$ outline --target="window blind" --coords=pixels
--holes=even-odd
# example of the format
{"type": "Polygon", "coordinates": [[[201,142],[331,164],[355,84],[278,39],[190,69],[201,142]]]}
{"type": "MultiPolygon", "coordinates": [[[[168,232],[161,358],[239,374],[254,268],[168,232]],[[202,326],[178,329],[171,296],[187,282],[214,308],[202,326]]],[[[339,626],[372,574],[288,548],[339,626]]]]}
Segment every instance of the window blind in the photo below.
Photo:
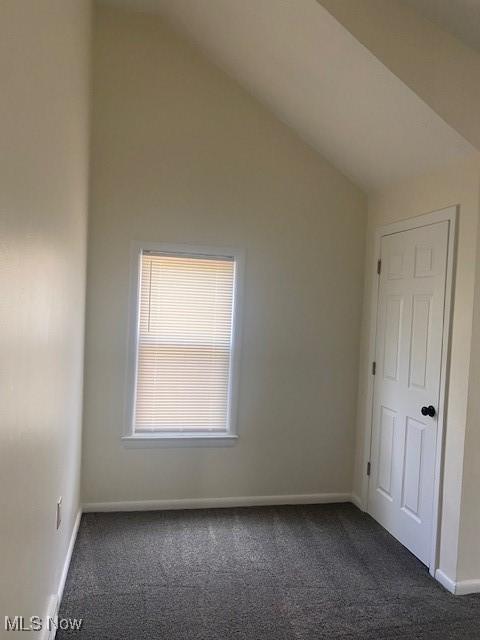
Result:
{"type": "Polygon", "coordinates": [[[228,428],[228,403],[232,334],[233,296],[235,272],[234,258],[178,255],[143,251],[141,255],[136,389],[134,415],[134,431],[138,433],[161,432],[225,432],[228,428]]]}

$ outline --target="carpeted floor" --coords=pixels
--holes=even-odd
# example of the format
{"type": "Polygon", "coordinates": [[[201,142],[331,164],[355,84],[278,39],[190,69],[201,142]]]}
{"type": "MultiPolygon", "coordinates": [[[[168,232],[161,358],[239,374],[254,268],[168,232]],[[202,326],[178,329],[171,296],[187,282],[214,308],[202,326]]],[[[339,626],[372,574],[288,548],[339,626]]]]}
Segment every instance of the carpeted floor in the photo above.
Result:
{"type": "Polygon", "coordinates": [[[83,626],[80,632],[58,631],[57,640],[78,637],[88,640],[316,640],[336,638],[362,640],[480,640],[480,595],[453,597],[429,576],[426,568],[368,516],[349,504],[334,505],[269,507],[186,511],[89,514],[83,516],[60,612],[61,617],[82,617],[83,626]]]}

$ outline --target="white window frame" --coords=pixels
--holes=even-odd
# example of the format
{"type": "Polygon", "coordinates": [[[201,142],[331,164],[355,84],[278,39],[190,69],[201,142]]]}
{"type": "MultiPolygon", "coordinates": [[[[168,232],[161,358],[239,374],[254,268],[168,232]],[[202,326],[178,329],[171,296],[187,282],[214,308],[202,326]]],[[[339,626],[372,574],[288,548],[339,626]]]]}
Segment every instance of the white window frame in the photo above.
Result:
{"type": "Polygon", "coordinates": [[[236,248],[181,244],[142,242],[134,242],[132,246],[131,255],[128,336],[127,346],[128,350],[125,386],[125,416],[122,440],[124,445],[128,447],[173,446],[228,446],[234,444],[238,438],[237,429],[238,389],[240,358],[240,316],[242,312],[243,284],[245,255],[243,251],[236,248]],[[140,268],[141,255],[143,250],[195,258],[232,258],[235,264],[232,317],[232,328],[230,358],[230,370],[227,406],[227,428],[225,432],[170,432],[134,433],[134,422],[138,348],[140,268]]]}

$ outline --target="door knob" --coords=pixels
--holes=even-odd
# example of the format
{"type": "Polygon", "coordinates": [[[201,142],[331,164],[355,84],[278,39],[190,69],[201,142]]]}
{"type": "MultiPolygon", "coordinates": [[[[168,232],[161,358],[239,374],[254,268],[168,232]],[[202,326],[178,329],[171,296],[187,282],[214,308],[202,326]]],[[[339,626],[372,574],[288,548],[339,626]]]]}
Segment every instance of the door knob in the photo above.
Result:
{"type": "Polygon", "coordinates": [[[421,409],[421,412],[423,416],[428,416],[433,418],[434,417],[436,413],[435,408],[431,405],[427,406],[423,406],[421,409]]]}

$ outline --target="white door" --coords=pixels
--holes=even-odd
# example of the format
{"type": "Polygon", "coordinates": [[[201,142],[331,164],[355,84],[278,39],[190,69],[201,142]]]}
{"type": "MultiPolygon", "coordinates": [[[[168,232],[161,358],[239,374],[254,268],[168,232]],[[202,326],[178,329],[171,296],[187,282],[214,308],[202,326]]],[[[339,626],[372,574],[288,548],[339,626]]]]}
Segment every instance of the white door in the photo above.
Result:
{"type": "Polygon", "coordinates": [[[371,461],[368,510],[371,515],[425,564],[429,565],[432,538],[434,485],[437,435],[437,415],[440,385],[449,222],[445,221],[418,228],[383,236],[381,242],[381,267],[377,313],[376,370],[374,389],[371,461]]]}

